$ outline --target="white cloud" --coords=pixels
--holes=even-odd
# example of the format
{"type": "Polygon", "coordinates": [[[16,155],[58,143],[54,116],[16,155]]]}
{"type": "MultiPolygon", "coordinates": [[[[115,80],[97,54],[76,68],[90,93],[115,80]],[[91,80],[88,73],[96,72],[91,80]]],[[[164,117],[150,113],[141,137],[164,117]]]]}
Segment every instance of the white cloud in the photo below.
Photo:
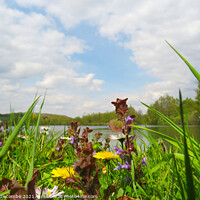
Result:
{"type": "MultiPolygon", "coordinates": [[[[57,87],[68,88],[80,87],[89,90],[91,87],[89,83],[96,82],[95,74],[81,74],[77,70],[81,65],[81,61],[71,61],[71,56],[75,54],[79,54],[90,49],[84,41],[74,36],[67,35],[57,29],[54,19],[49,15],[33,12],[28,13],[6,7],[5,2],[0,2],[0,16],[1,20],[0,29],[0,58],[1,62],[0,67],[0,79],[7,81],[2,81],[2,89],[3,93],[13,90],[13,95],[19,96],[20,95],[25,96],[26,93],[32,91],[36,91],[40,88],[53,88],[57,87]],[[23,87],[27,82],[29,86],[23,87]],[[36,78],[36,82],[32,81],[36,78]]],[[[32,1],[27,2],[21,1],[21,5],[30,6],[32,1]]],[[[8,95],[7,97],[11,99],[12,104],[15,104],[18,99],[14,100],[8,95]]],[[[96,91],[100,91],[100,82],[98,82],[96,91]]],[[[33,1],[36,3],[40,3],[40,1],[33,1]]]]}

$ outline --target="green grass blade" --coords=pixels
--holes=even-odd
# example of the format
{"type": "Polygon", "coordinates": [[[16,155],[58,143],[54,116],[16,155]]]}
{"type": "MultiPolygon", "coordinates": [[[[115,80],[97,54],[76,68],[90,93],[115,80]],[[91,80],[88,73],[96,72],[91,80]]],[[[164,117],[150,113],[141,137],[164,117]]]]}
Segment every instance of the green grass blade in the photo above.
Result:
{"type": "Polygon", "coordinates": [[[181,147],[177,141],[177,140],[171,137],[161,133],[147,128],[134,125],[131,125],[131,126],[136,128],[145,130],[151,132],[155,133],[156,134],[164,139],[173,145],[179,148],[181,148],[181,147]]]}
{"type": "MultiPolygon", "coordinates": [[[[190,146],[192,150],[194,155],[198,161],[200,166],[200,158],[196,149],[194,146],[194,145],[190,136],[189,135],[189,124],[188,115],[187,106],[186,108],[186,115],[187,129],[184,131],[188,134],[185,134],[188,136],[189,140],[189,146],[190,146]]],[[[200,149],[198,148],[197,148],[199,152],[200,149]]]]}
{"type": "Polygon", "coordinates": [[[38,102],[40,97],[38,97],[33,103],[28,110],[24,115],[16,127],[13,131],[11,135],[9,137],[7,141],[0,152],[0,159],[5,155],[8,149],[12,143],[18,132],[28,117],[32,112],[34,108],[38,102]]]}
{"type": "MultiPolygon", "coordinates": [[[[184,136],[183,131],[182,129],[171,120],[155,109],[149,106],[142,102],[140,102],[150,110],[154,112],[158,115],[163,119],[173,128],[182,136],[184,136]]],[[[192,138],[189,139],[194,143],[192,144],[196,145],[194,146],[199,149],[199,144],[192,138]]]]}
{"type": "MultiPolygon", "coordinates": [[[[198,160],[193,157],[190,157],[191,164],[192,162],[193,164],[193,165],[196,169],[198,173],[200,172],[199,168],[200,170],[200,164],[199,166],[198,160]]],[[[178,159],[184,161],[184,154],[180,153],[174,153],[176,159],[178,159]]]]}
{"type": "Polygon", "coordinates": [[[188,199],[195,200],[195,189],[193,181],[192,169],[190,164],[190,160],[189,156],[187,143],[185,131],[184,118],[183,113],[182,96],[181,92],[179,89],[179,93],[180,109],[180,114],[183,128],[184,138],[184,149],[185,165],[186,171],[187,187],[188,199]]]}
{"type": "Polygon", "coordinates": [[[139,199],[137,192],[136,186],[135,175],[135,169],[134,164],[132,159],[131,162],[131,173],[133,185],[133,188],[136,195],[137,199],[139,199]]]}
{"type": "Polygon", "coordinates": [[[200,75],[196,70],[183,56],[170,44],[166,41],[167,43],[179,56],[186,64],[197,79],[199,82],[200,80],[200,75]]]}
{"type": "Polygon", "coordinates": [[[149,106],[142,102],[140,102],[150,110],[154,112],[162,118],[171,126],[178,132],[183,136],[183,130],[177,125],[172,121],[161,113],[155,109],[149,106]]]}
{"type": "MultiPolygon", "coordinates": [[[[174,167],[176,171],[178,181],[180,189],[181,195],[183,200],[185,200],[184,188],[183,185],[182,180],[177,167],[175,155],[173,154],[174,167]]],[[[175,174],[175,171],[174,172],[175,174]]]]}
{"type": "Polygon", "coordinates": [[[38,129],[40,121],[41,113],[43,105],[44,105],[45,98],[44,96],[43,102],[42,102],[38,116],[37,123],[35,129],[35,134],[33,147],[32,152],[32,158],[28,174],[25,186],[26,190],[27,188],[28,182],[32,179],[34,168],[34,163],[35,153],[37,141],[38,133],[38,129]]]}

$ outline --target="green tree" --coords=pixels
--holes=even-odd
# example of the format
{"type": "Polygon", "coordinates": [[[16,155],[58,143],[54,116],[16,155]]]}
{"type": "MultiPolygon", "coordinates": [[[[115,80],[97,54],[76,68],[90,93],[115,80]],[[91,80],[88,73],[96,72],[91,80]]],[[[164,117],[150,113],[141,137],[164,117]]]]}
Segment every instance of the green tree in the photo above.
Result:
{"type": "Polygon", "coordinates": [[[198,86],[195,91],[196,91],[196,95],[195,99],[199,105],[200,103],[200,82],[198,82],[198,86]]]}
{"type": "MultiPolygon", "coordinates": [[[[179,114],[179,100],[172,97],[167,94],[168,95],[162,96],[153,104],[150,106],[157,110],[163,114],[167,117],[172,119],[172,118],[177,120],[179,119],[176,119],[179,114]]],[[[165,124],[165,120],[164,122],[157,114],[153,112],[148,109],[147,111],[148,119],[148,123],[154,125],[156,125],[165,124]]]]}

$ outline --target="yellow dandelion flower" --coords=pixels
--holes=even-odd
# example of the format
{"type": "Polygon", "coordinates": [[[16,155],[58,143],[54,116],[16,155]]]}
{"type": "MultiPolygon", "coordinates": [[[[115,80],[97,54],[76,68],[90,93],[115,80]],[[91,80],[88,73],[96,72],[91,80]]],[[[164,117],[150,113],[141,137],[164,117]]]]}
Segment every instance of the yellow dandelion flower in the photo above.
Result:
{"type": "Polygon", "coordinates": [[[114,152],[97,152],[99,153],[95,153],[97,154],[92,156],[98,159],[108,159],[119,158],[119,156],[118,155],[113,153],[114,152]]]}
{"type": "Polygon", "coordinates": [[[51,173],[52,173],[52,177],[58,177],[65,178],[74,176],[75,171],[74,171],[73,167],[62,167],[64,168],[59,168],[53,169],[51,173]]]}

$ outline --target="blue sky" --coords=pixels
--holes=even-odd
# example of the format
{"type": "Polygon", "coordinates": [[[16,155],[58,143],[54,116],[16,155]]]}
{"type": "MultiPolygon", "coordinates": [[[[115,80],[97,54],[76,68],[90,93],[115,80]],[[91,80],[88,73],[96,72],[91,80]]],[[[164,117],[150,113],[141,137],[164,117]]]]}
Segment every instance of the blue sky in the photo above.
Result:
{"type": "MultiPolygon", "coordinates": [[[[66,33],[77,37],[86,41],[90,49],[83,54],[76,54],[72,56],[72,60],[76,61],[79,60],[83,63],[81,72],[86,73],[96,73],[97,78],[105,80],[104,84],[102,86],[105,92],[109,93],[112,88],[116,93],[119,89],[127,91],[130,91],[130,88],[134,88],[134,90],[139,90],[142,85],[147,81],[151,81],[151,77],[148,77],[148,80],[143,79],[143,70],[139,69],[136,64],[130,60],[131,50],[125,49],[114,41],[110,40],[105,37],[101,37],[98,32],[97,28],[91,26],[83,23],[68,31],[66,33]]],[[[120,41],[126,41],[127,37],[125,36],[121,36],[120,41]]]]}
{"type": "Polygon", "coordinates": [[[87,0],[83,1],[79,0],[68,1],[56,0],[49,1],[45,0],[1,0],[0,5],[0,16],[2,20],[0,27],[0,68],[1,96],[0,101],[2,106],[0,113],[10,113],[10,104],[16,112],[24,112],[32,102],[35,94],[44,95],[47,88],[47,94],[43,112],[67,115],[72,117],[80,116],[85,113],[110,111],[114,109],[110,102],[118,98],[128,98],[128,104],[133,106],[138,110],[146,111],[139,101],[151,104],[161,96],[167,94],[177,97],[179,88],[181,88],[184,97],[194,98],[195,94],[194,90],[197,86],[197,82],[189,70],[164,41],[167,40],[188,59],[199,72],[200,15],[199,10],[200,4],[198,0],[184,1],[164,0],[147,1],[125,0],[109,1],[87,0]]]}

